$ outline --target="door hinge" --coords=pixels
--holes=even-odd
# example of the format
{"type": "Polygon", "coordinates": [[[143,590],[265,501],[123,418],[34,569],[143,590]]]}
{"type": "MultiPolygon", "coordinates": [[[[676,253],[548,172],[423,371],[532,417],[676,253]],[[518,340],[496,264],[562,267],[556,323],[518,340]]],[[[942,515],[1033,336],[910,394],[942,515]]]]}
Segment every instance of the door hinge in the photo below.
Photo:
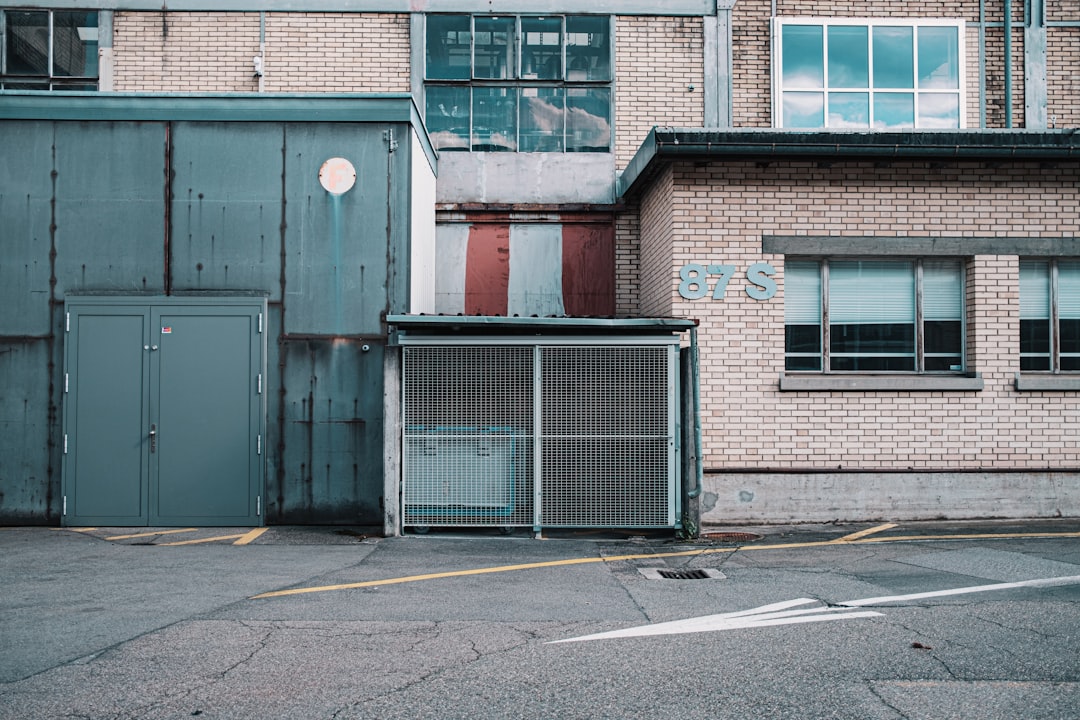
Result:
{"type": "Polygon", "coordinates": [[[261,496],[257,496],[256,512],[256,516],[261,516],[261,496]]]}
{"type": "Polygon", "coordinates": [[[65,330],[66,332],[70,332],[70,312],[66,312],[65,316],[65,330]]]}
{"type": "Polygon", "coordinates": [[[260,433],[257,437],[257,455],[261,455],[262,450],[261,443],[261,435],[260,433]]]}
{"type": "Polygon", "coordinates": [[[66,371],[65,373],[64,380],[64,393],[68,393],[69,391],[69,375],[66,371]]]}
{"type": "Polygon", "coordinates": [[[260,312],[258,315],[258,333],[262,334],[263,330],[263,314],[260,312]]]}
{"type": "Polygon", "coordinates": [[[262,375],[260,372],[257,376],[257,394],[262,394],[262,375]]]}
{"type": "Polygon", "coordinates": [[[63,437],[63,453],[66,454],[68,453],[68,435],[65,433],[63,437]]]}
{"type": "Polygon", "coordinates": [[[67,499],[66,495],[63,496],[62,509],[62,515],[65,516],[67,515],[67,499]]]}

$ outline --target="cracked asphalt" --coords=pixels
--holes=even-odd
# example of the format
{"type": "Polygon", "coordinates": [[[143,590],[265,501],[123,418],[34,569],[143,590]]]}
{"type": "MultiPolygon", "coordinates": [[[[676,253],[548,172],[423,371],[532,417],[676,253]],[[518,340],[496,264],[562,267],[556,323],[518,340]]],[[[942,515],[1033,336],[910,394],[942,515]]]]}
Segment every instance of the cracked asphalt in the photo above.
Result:
{"type": "Polygon", "coordinates": [[[569,531],[543,539],[478,531],[380,539],[361,528],[190,529],[186,530],[0,528],[0,718],[219,719],[499,718],[786,719],[1072,719],[1080,717],[1080,520],[1018,522],[865,524],[738,528],[761,538],[718,532],[710,539],[686,543],[664,536],[569,531]],[[660,623],[676,623],[677,635],[658,625],[647,636],[587,639],[598,633],[639,630],[660,623]],[[703,579],[663,579],[657,570],[711,570],[703,579]]]}

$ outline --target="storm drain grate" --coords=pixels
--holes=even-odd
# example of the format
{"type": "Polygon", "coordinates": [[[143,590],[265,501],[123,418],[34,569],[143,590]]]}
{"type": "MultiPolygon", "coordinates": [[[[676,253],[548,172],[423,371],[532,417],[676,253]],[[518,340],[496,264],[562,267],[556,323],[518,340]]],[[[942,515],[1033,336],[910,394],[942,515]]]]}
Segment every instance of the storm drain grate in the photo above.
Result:
{"type": "Polygon", "coordinates": [[[701,539],[713,540],[723,542],[735,543],[752,542],[763,538],[759,534],[748,532],[705,532],[700,535],[701,539]]]}
{"type": "Polygon", "coordinates": [[[639,572],[648,579],[655,580],[696,580],[725,579],[726,576],[718,570],[710,568],[680,569],[639,568],[639,572]]]}
{"type": "Polygon", "coordinates": [[[663,579],[684,580],[709,579],[709,575],[704,570],[698,569],[691,569],[689,570],[659,570],[658,573],[663,579]]]}

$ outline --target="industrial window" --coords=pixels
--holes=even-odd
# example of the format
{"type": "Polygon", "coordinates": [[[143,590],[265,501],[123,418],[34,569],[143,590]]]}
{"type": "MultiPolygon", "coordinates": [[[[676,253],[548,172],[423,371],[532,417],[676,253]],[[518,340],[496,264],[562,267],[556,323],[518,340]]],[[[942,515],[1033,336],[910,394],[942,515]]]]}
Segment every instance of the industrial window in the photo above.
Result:
{"type": "Polygon", "coordinates": [[[98,13],[77,11],[8,11],[0,11],[0,88],[11,90],[96,90],[98,86],[98,13]]]}
{"type": "Polygon", "coordinates": [[[1020,361],[1022,371],[1080,371],[1080,260],[1021,260],[1020,267],[1020,361]]]}
{"type": "Polygon", "coordinates": [[[782,128],[964,128],[963,92],[964,78],[963,21],[885,20],[823,20],[802,18],[774,19],[774,123],[782,128]]]}
{"type": "Polygon", "coordinates": [[[828,372],[958,372],[963,370],[963,266],[960,260],[919,259],[905,260],[790,260],[785,263],[784,288],[786,342],[786,370],[828,372]]]}
{"type": "Polygon", "coordinates": [[[425,119],[432,142],[441,151],[608,152],[611,147],[611,47],[610,18],[597,16],[481,16],[436,14],[427,16],[425,79],[425,119]]]}

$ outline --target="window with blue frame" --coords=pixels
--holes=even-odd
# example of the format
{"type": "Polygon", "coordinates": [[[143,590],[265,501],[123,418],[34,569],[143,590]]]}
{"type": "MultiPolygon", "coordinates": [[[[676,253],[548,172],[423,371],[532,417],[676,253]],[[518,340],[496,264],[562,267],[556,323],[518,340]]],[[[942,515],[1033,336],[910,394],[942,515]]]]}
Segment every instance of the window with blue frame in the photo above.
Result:
{"type": "Polygon", "coordinates": [[[599,16],[485,16],[428,14],[425,48],[425,120],[432,142],[441,151],[594,152],[609,152],[612,144],[611,101],[611,49],[610,18],[599,16]]]}
{"type": "Polygon", "coordinates": [[[792,129],[838,128],[883,130],[913,128],[943,129],[964,127],[963,21],[878,19],[869,20],[794,18],[774,18],[774,125],[792,129]]]}
{"type": "Polygon", "coordinates": [[[1020,367],[1022,371],[1069,372],[1080,371],[1080,260],[1051,259],[1047,260],[1021,260],[1019,281],[1020,297],[1020,367]]]}
{"type": "Polygon", "coordinates": [[[96,90],[98,86],[98,13],[81,11],[15,10],[0,10],[0,88],[11,90],[96,90]]]}
{"type": "Polygon", "coordinates": [[[963,262],[952,259],[870,260],[848,259],[789,259],[784,264],[784,299],[786,347],[786,370],[816,372],[958,372],[964,369],[963,303],[964,299],[963,262]]]}

